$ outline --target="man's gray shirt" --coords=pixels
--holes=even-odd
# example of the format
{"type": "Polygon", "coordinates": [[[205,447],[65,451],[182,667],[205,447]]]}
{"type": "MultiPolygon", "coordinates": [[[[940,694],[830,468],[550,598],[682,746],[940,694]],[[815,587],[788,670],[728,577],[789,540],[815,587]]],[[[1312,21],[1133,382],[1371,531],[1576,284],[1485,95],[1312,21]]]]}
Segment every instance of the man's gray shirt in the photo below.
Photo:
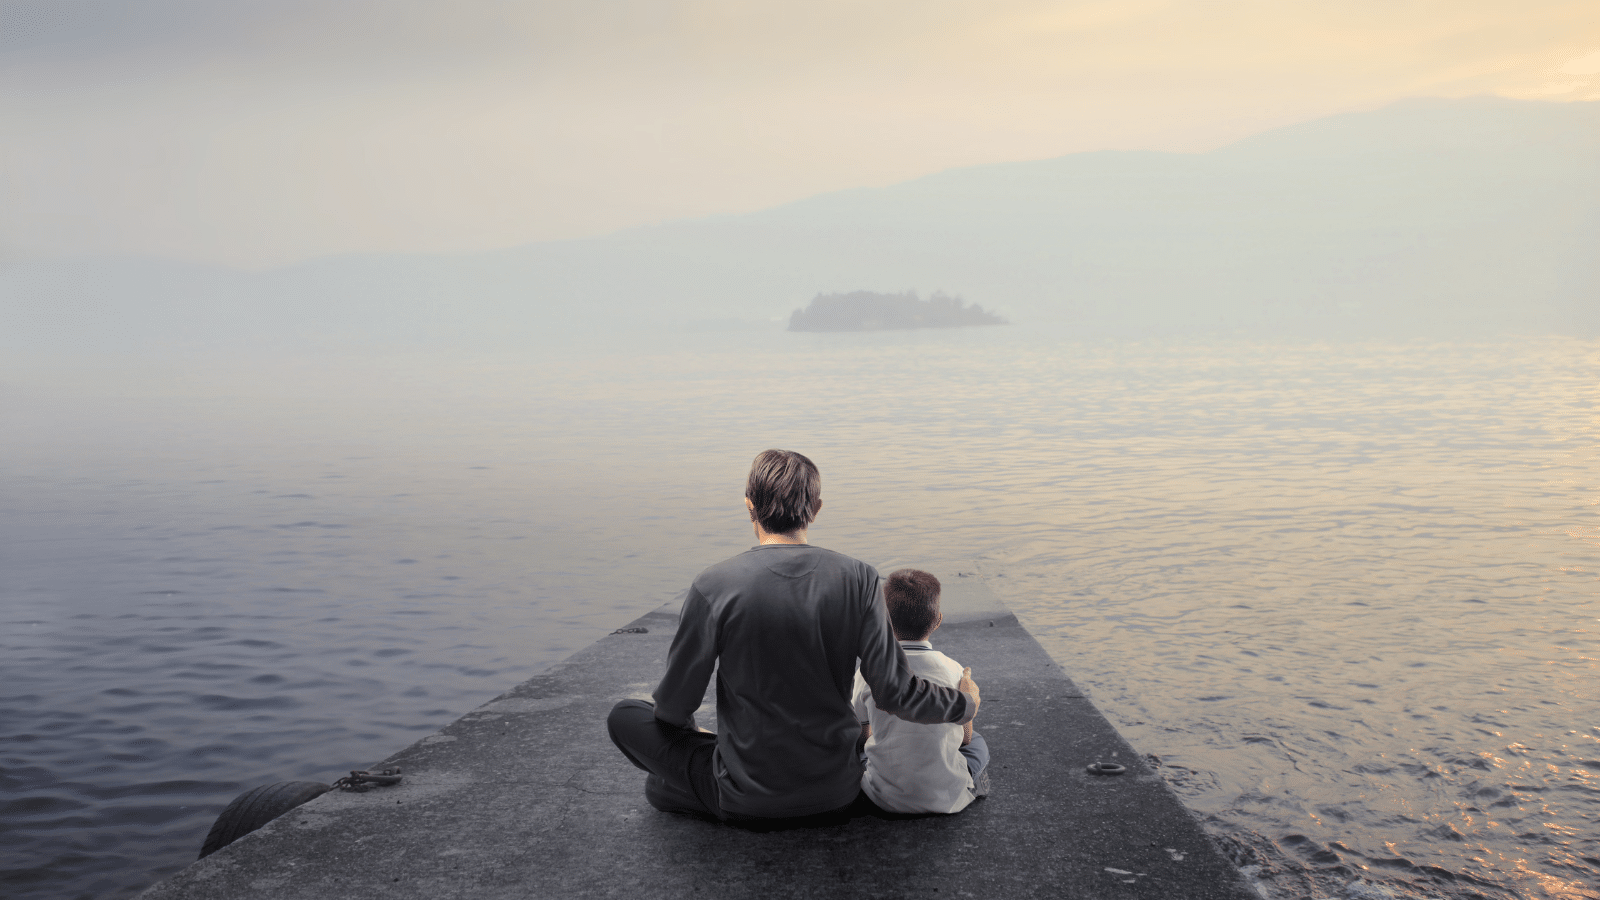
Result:
{"type": "Polygon", "coordinates": [[[874,567],[835,552],[805,544],[760,545],[703,571],[688,590],[664,676],[654,694],[657,719],[690,728],[714,668],[717,673],[718,736],[713,764],[722,811],[733,816],[790,817],[834,810],[851,802],[859,788],[861,768],[854,749],[860,729],[850,704],[857,662],[879,708],[916,723],[965,723],[976,714],[970,698],[957,690],[936,685],[913,674],[889,626],[874,567]]]}

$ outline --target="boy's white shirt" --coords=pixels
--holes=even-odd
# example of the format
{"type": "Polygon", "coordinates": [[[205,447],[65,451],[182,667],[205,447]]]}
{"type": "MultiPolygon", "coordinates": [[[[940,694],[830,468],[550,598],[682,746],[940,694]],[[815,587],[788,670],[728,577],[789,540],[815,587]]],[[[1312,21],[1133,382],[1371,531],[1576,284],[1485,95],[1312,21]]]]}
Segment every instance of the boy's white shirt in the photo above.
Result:
{"type": "MultiPolygon", "coordinates": [[[[861,787],[876,804],[887,811],[907,813],[952,813],[962,811],[974,798],[973,783],[964,757],[960,752],[964,728],[955,724],[921,724],[905,721],[877,708],[872,702],[871,692],[858,670],[851,699],[858,720],[870,723],[872,733],[864,747],[867,759],[861,787]]],[[[958,663],[932,648],[928,641],[900,641],[912,672],[936,684],[954,689],[960,680],[962,669],[958,663]]]]}

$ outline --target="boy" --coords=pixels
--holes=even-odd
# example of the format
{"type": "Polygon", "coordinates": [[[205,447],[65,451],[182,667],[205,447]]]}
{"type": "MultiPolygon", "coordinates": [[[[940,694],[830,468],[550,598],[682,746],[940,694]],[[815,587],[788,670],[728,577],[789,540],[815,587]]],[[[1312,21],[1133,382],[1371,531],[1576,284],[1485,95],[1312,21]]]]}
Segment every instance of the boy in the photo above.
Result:
{"type": "MultiPolygon", "coordinates": [[[[982,736],[974,732],[972,724],[918,724],[895,717],[874,705],[870,688],[859,673],[855,677],[852,704],[866,740],[862,789],[881,809],[899,813],[955,813],[965,808],[976,797],[988,792],[984,770],[990,756],[982,736]]],[[[920,570],[901,569],[888,576],[883,592],[891,625],[913,673],[937,685],[954,687],[969,670],[931,647],[928,639],[942,622],[939,601],[941,586],[936,577],[920,570]]]]}

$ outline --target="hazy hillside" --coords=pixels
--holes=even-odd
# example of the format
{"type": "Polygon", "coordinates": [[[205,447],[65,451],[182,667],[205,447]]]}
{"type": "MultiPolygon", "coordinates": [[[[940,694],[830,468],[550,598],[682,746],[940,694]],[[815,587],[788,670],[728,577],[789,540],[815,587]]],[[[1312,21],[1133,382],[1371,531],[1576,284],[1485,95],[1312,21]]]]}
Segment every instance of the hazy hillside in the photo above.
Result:
{"type": "Polygon", "coordinates": [[[258,274],[146,262],[111,261],[17,265],[0,270],[4,346],[211,345],[241,343],[517,345],[618,326],[694,328],[734,319],[781,328],[791,310],[819,292],[856,289],[958,292],[1018,323],[1065,324],[1086,336],[1220,330],[1324,336],[1449,336],[1518,331],[1600,334],[1600,145],[1600,103],[1554,104],[1483,99],[1414,101],[1277,130],[1207,154],[1107,152],[950,171],[889,188],[837,192],[755,214],[667,224],[592,240],[542,244],[480,255],[344,257],[258,274]]]}

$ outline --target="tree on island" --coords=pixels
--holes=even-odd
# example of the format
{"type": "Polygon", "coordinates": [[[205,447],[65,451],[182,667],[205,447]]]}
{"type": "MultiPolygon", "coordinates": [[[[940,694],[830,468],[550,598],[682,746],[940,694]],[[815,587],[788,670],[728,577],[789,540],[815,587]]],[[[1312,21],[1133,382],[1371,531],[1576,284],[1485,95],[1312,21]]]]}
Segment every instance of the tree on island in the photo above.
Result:
{"type": "Polygon", "coordinates": [[[984,310],[977,304],[967,305],[963,299],[936,292],[926,300],[920,299],[914,291],[897,294],[885,294],[866,291],[855,291],[848,293],[818,294],[805,309],[796,309],[792,314],[788,330],[822,332],[961,327],[1006,324],[1006,320],[984,310]]]}

